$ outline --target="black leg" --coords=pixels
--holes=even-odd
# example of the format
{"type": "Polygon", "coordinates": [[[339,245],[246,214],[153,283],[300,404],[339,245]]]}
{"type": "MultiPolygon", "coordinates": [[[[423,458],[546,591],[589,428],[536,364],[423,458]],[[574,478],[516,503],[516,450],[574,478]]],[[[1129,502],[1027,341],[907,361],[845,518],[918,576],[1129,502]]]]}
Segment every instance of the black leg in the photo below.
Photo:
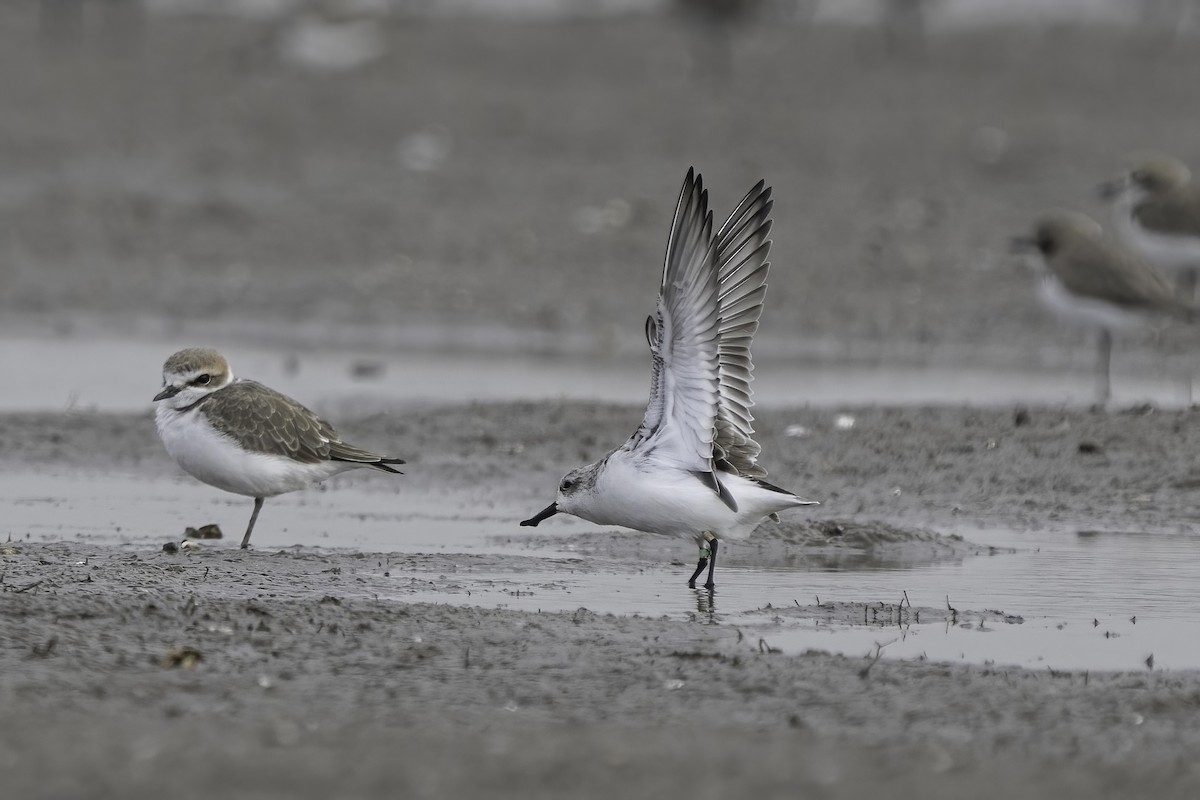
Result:
{"type": "Polygon", "coordinates": [[[701,555],[695,570],[691,577],[689,578],[688,585],[689,588],[695,588],[695,580],[703,571],[709,562],[709,558],[703,555],[701,555]]]}
{"type": "Polygon", "coordinates": [[[1196,268],[1189,268],[1179,271],[1176,280],[1176,291],[1178,296],[1182,299],[1190,303],[1195,300],[1198,274],[1196,268]]]}
{"type": "Polygon", "coordinates": [[[264,497],[256,497],[254,507],[248,526],[241,544],[241,549],[248,549],[251,534],[260,511],[263,505],[264,497]]]}
{"type": "Polygon", "coordinates": [[[717,541],[715,535],[708,531],[704,531],[698,539],[700,546],[700,557],[695,570],[688,582],[688,588],[695,588],[695,582],[707,565],[708,568],[708,581],[705,586],[709,589],[713,589],[713,569],[715,565],[715,558],[717,541]]]}
{"type": "Polygon", "coordinates": [[[1097,365],[1098,373],[1097,390],[1098,400],[1101,405],[1107,404],[1111,397],[1110,371],[1112,343],[1112,335],[1108,329],[1100,329],[1098,343],[1098,360],[1097,365]]]}
{"type": "Polygon", "coordinates": [[[709,542],[710,554],[708,568],[708,577],[704,587],[711,591],[715,588],[713,574],[715,567],[718,545],[718,539],[714,538],[709,542]]]}

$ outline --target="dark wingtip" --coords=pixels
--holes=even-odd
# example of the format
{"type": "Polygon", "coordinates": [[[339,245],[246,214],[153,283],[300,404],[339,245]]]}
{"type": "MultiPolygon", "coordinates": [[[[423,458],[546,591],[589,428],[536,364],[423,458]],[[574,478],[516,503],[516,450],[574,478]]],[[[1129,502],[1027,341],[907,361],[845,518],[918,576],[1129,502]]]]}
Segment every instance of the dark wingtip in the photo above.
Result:
{"type": "Polygon", "coordinates": [[[734,512],[738,512],[738,504],[726,486],[721,482],[713,471],[709,470],[701,471],[692,471],[692,475],[699,479],[703,484],[715,492],[724,503],[734,512]]]}
{"type": "Polygon", "coordinates": [[[396,469],[389,465],[402,464],[406,464],[405,460],[397,458],[392,458],[381,458],[376,462],[372,463],[371,466],[377,469],[393,474],[401,475],[405,473],[396,469]]]}

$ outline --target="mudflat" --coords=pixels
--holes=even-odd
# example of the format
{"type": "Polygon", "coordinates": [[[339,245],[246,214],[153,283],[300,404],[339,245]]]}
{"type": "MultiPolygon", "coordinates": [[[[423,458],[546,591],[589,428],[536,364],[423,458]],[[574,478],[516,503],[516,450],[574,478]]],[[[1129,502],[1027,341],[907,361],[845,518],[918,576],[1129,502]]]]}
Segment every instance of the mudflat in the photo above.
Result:
{"type": "MultiPolygon", "coordinates": [[[[474,794],[562,797],[685,792],[709,797],[802,790],[837,798],[884,790],[900,796],[1188,796],[1200,780],[1192,755],[1200,744],[1200,675],[1192,671],[1072,672],[777,652],[721,617],[629,617],[576,610],[539,613],[404,601],[411,587],[449,586],[473,571],[642,570],[691,553],[689,543],[656,537],[646,552],[611,532],[574,533],[577,555],[566,560],[530,554],[378,553],[273,546],[268,504],[252,551],[236,550],[236,536],[189,554],[167,555],[144,536],[135,504],[123,522],[134,544],[28,540],[16,529],[2,551],[0,665],[6,786],[23,796],[113,795],[368,796],[387,791],[434,797],[474,794]]],[[[983,520],[1020,530],[1039,518],[1070,532],[1097,524],[1167,533],[1188,517],[1197,481],[1186,457],[1196,430],[1192,412],[938,409],[855,409],[853,430],[838,429],[832,410],[794,409],[762,420],[764,450],[774,478],[822,499],[825,505],[755,533],[755,542],[796,552],[942,545],[950,558],[977,558],[952,536],[957,520],[983,520]],[[787,436],[786,425],[804,425],[808,436],[787,436]],[[929,464],[914,484],[911,463],[929,464]],[[829,534],[836,521],[847,541],[829,534]]],[[[359,440],[396,442],[410,455],[405,493],[437,492],[451,504],[507,502],[534,509],[566,466],[627,434],[640,409],[589,405],[521,404],[408,409],[344,422],[343,429],[359,440]]],[[[0,420],[3,472],[59,470],[70,453],[76,469],[152,475],[171,468],[145,415],[9,415],[0,420]]],[[[849,625],[878,597],[840,603],[835,613],[849,625]]],[[[795,614],[832,613],[801,602],[795,614]]],[[[963,615],[986,612],[957,597],[963,615]]],[[[675,592],[688,595],[681,563],[675,592]]],[[[181,527],[196,512],[180,507],[181,527]]]]}
{"type": "MultiPolygon", "coordinates": [[[[148,317],[156,330],[268,339],[299,319],[336,333],[429,325],[461,347],[463,329],[504,330],[552,355],[640,351],[674,193],[689,164],[704,171],[719,216],[761,175],[777,187],[774,265],[761,344],[769,352],[865,363],[1017,364],[1086,370],[1084,339],[1035,306],[1029,275],[1005,250],[1040,207],[1066,205],[1103,215],[1091,191],[1132,149],[1160,147],[1195,163],[1197,49],[1110,28],[988,29],[931,37],[923,51],[888,55],[876,30],[768,25],[736,29],[729,75],[707,75],[694,32],[665,17],[588,23],[393,18],[381,25],[387,47],[379,60],[353,73],[312,73],[279,60],[280,21],[147,17],[139,47],[114,50],[92,30],[72,44],[38,38],[34,3],[0,11],[0,96],[11,111],[0,129],[0,225],[5,231],[0,308],[8,322],[85,336],[84,318],[121,331],[148,317]]],[[[0,415],[0,477],[34,477],[53,536],[0,525],[0,782],[7,797],[597,797],[628,796],[1195,797],[1200,675],[1192,671],[1068,672],[779,652],[742,634],[718,613],[691,618],[526,611],[405,601],[412,585],[445,586],[469,571],[642,570],[678,559],[678,593],[693,549],[686,543],[598,531],[537,529],[545,542],[570,536],[574,557],[351,549],[280,547],[268,503],[249,553],[222,542],[172,557],[159,546],[199,520],[185,501],[168,527],[130,503],[119,516],[129,542],[99,541],[71,529],[89,510],[56,489],[60,476],[173,475],[147,415],[41,413],[0,415]]],[[[757,421],[770,478],[824,504],[759,530],[753,544],[794,555],[913,548],[972,559],[969,530],[984,526],[1069,533],[1094,528],[1191,535],[1195,525],[1197,423],[1190,409],[775,408],[757,421]]],[[[623,441],[640,420],[640,407],[547,403],[497,405],[439,404],[335,420],[351,440],[392,445],[409,463],[394,502],[424,496],[455,508],[497,507],[517,520],[545,504],[561,473],[623,441]]],[[[1118,373],[1188,364],[1194,333],[1183,329],[1118,342],[1118,373]]],[[[848,625],[880,597],[850,597],[830,611],[810,603],[798,569],[796,614],[836,614],[848,625]]],[[[113,380],[144,380],[152,395],[159,364],[112,364],[113,380]]],[[[1023,608],[986,609],[957,597],[963,613],[1020,615],[1023,608]]],[[[328,501],[368,475],[333,482],[328,501]]],[[[731,566],[761,548],[729,549],[731,566]]]]}

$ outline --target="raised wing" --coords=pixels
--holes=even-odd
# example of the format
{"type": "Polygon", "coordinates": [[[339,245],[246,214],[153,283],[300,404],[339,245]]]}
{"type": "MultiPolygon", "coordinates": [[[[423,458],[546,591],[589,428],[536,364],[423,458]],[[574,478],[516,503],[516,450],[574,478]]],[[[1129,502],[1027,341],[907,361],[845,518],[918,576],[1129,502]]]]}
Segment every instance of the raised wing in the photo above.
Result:
{"type": "Polygon", "coordinates": [[[719,280],[718,311],[720,319],[718,352],[720,401],[716,418],[715,457],[720,467],[747,477],[762,478],[768,473],[756,464],[761,447],[754,441],[751,409],[753,405],[751,344],[762,314],[769,264],[772,199],[771,189],[760,180],[735,209],[715,237],[714,248],[719,280]]]}
{"type": "Polygon", "coordinates": [[[678,200],[667,246],[662,283],[655,316],[647,319],[646,332],[653,359],[651,394],[641,426],[626,444],[624,449],[637,450],[656,461],[693,472],[731,504],[732,499],[713,473],[713,451],[716,418],[720,401],[719,378],[719,284],[711,235],[712,218],[702,181],[690,168],[678,200]]]}

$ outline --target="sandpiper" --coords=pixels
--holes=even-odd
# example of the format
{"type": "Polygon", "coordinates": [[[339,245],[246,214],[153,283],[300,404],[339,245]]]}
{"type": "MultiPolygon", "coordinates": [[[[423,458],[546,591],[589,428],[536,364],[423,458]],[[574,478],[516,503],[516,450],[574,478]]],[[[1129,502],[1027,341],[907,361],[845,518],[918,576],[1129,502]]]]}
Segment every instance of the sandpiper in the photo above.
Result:
{"type": "Polygon", "coordinates": [[[771,191],[761,180],[742,200],[716,235],[712,236],[712,217],[701,178],[689,169],[678,200],[668,242],[656,314],[646,320],[645,332],[652,355],[651,393],[643,421],[630,440],[598,461],[571,471],[560,481],[555,502],[520,525],[535,526],[556,513],[568,513],[601,525],[618,525],[654,533],[695,537],[700,549],[699,561],[688,583],[691,588],[707,564],[706,588],[711,590],[719,541],[747,537],[763,519],[785,509],[814,504],[765,481],[766,472],[757,462],[761,447],[753,440],[751,342],[761,317],[769,267],[771,191]]]}
{"type": "Polygon", "coordinates": [[[163,365],[163,389],[155,397],[157,430],[169,454],[189,474],[220,489],[254,498],[254,508],[240,547],[246,549],[265,498],[298,490],[343,471],[366,467],[400,475],[391,465],[403,464],[404,460],[379,455],[343,442],[332,426],[295,400],[255,381],[236,379],[225,358],[213,348],[188,348],[175,353],[163,365]]]}

